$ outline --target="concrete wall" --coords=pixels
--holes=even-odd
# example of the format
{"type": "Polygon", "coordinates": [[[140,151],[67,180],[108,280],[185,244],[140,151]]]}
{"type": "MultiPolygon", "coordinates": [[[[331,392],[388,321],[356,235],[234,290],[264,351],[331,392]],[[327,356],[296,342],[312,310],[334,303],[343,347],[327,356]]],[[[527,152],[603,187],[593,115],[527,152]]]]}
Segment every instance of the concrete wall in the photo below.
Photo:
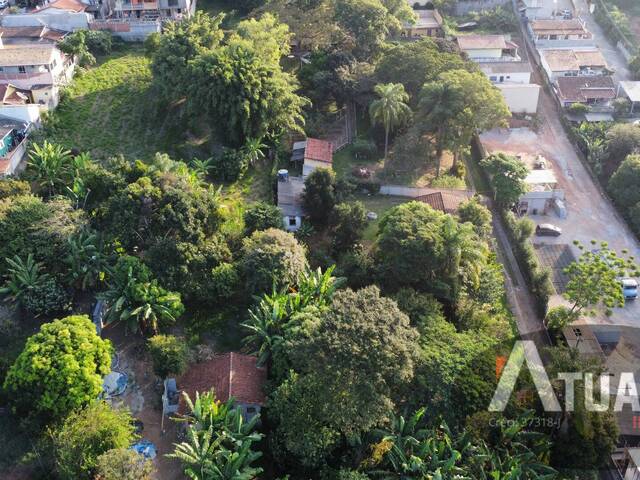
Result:
{"type": "Polygon", "coordinates": [[[502,56],[502,49],[498,49],[494,48],[495,49],[486,48],[488,49],[481,49],[463,50],[468,55],[471,60],[482,59],[489,59],[491,58],[496,59],[500,59],[502,56]]]}
{"type": "Polygon", "coordinates": [[[495,84],[496,86],[501,92],[509,108],[512,113],[523,113],[532,114],[536,113],[540,94],[540,86],[536,84],[505,84],[495,84]]]}
{"type": "Polygon", "coordinates": [[[300,227],[302,224],[302,218],[299,216],[283,216],[283,226],[285,230],[290,231],[297,231],[300,227]],[[295,225],[291,225],[290,220],[295,222],[295,225]]]}
{"type": "Polygon", "coordinates": [[[111,20],[107,21],[95,21],[90,24],[90,29],[95,30],[106,30],[111,31],[114,35],[119,37],[126,41],[136,42],[137,41],[143,41],[152,33],[161,31],[161,23],[158,21],[124,21],[111,20]]]}
{"type": "Polygon", "coordinates": [[[19,14],[11,14],[2,16],[1,22],[2,26],[7,27],[37,26],[44,25],[51,28],[66,31],[73,31],[81,29],[87,29],[91,19],[91,15],[84,13],[72,13],[68,12],[53,14],[45,11],[41,13],[19,14]]]}
{"type": "Polygon", "coordinates": [[[493,83],[497,85],[503,83],[529,84],[531,80],[531,72],[520,72],[498,73],[490,73],[484,72],[490,80],[493,83]],[[500,80],[502,77],[502,81],[500,80]]]}
{"type": "Polygon", "coordinates": [[[40,106],[36,104],[29,104],[25,105],[0,105],[0,116],[2,116],[28,123],[38,124],[40,117],[40,106]]]}

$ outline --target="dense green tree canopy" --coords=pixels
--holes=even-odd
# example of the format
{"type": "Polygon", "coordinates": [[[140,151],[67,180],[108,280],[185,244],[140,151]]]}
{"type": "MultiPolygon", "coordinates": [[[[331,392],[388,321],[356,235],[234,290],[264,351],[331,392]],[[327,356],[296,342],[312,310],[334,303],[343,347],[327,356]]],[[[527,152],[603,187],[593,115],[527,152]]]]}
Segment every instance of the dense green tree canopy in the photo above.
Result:
{"type": "Polygon", "coordinates": [[[102,390],[102,378],[110,371],[112,349],[110,341],[101,339],[96,333],[96,328],[87,316],[71,316],[49,323],[43,324],[39,332],[29,338],[22,352],[8,372],[4,386],[16,411],[25,416],[35,416],[45,420],[58,419],[94,400],[102,390]]]}
{"type": "Polygon", "coordinates": [[[132,252],[136,249],[148,249],[158,238],[170,238],[175,240],[197,244],[216,232],[221,220],[218,195],[212,186],[204,187],[187,176],[179,173],[156,171],[140,178],[112,197],[97,218],[97,226],[106,232],[113,240],[117,240],[128,251],[132,252]]]}
{"type": "Polygon", "coordinates": [[[498,204],[505,208],[513,206],[527,190],[524,180],[528,173],[528,169],[520,159],[501,153],[497,153],[489,156],[482,161],[482,165],[491,176],[491,184],[494,191],[494,197],[498,204]]]}
{"type": "Polygon", "coordinates": [[[98,458],[110,450],[120,448],[128,448],[135,438],[134,431],[133,419],[128,410],[118,410],[101,401],[94,401],[85,408],[70,413],[61,426],[52,432],[52,442],[54,451],[56,472],[62,480],[90,480],[94,478],[94,473],[98,463],[98,458]]]}
{"type": "Polygon", "coordinates": [[[247,291],[251,294],[260,294],[296,284],[299,277],[307,266],[304,247],[300,245],[292,234],[274,228],[255,232],[249,237],[244,239],[242,250],[242,256],[239,262],[239,266],[245,282],[247,291]]]}
{"type": "Polygon", "coordinates": [[[251,19],[240,22],[235,31],[224,36],[219,27],[222,17],[211,18],[206,14],[200,12],[193,17],[171,26],[168,32],[161,37],[160,43],[153,56],[152,70],[154,74],[154,82],[170,101],[186,97],[193,115],[206,114],[224,142],[239,146],[248,138],[261,138],[270,133],[278,134],[286,130],[299,130],[303,122],[301,111],[307,102],[295,93],[298,87],[295,77],[283,71],[279,64],[280,58],[288,53],[290,36],[286,25],[279,24],[272,15],[266,14],[259,20],[251,19]]]}
{"type": "Polygon", "coordinates": [[[336,182],[336,176],[332,169],[323,168],[319,168],[310,173],[304,182],[305,186],[302,195],[302,203],[305,213],[315,226],[325,226],[328,221],[336,202],[335,188],[336,182]]]}
{"type": "Polygon", "coordinates": [[[472,225],[468,223],[462,224],[450,216],[435,210],[426,204],[419,202],[410,202],[390,209],[379,223],[379,231],[375,246],[374,256],[380,280],[387,287],[393,289],[403,286],[413,287],[417,290],[430,292],[452,301],[456,301],[463,280],[469,280],[476,284],[479,280],[479,273],[486,260],[487,246],[475,233],[472,225]]]}
{"type": "Polygon", "coordinates": [[[293,364],[300,374],[292,374],[274,393],[270,403],[270,412],[278,425],[275,435],[280,447],[293,454],[306,466],[319,465],[340,442],[366,431],[384,421],[387,411],[392,408],[399,386],[413,378],[417,333],[409,324],[409,319],[398,308],[394,301],[380,296],[378,287],[369,287],[356,292],[348,290],[337,292],[328,310],[316,310],[309,314],[317,319],[310,322],[316,328],[292,342],[289,353],[293,364]]]}

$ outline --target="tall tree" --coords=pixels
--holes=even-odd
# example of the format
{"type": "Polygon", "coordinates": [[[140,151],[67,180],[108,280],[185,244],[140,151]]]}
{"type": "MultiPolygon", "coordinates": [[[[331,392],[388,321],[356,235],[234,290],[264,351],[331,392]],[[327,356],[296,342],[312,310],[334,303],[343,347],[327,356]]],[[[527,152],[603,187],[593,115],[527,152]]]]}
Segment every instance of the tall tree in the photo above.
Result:
{"type": "Polygon", "coordinates": [[[377,84],[374,90],[378,98],[371,103],[369,107],[369,112],[372,122],[382,124],[385,129],[385,160],[388,152],[389,134],[391,130],[400,126],[407,121],[411,116],[411,110],[406,103],[409,99],[403,85],[399,83],[377,84]]]}
{"type": "Polygon", "coordinates": [[[527,190],[524,180],[528,173],[528,169],[523,162],[515,157],[501,153],[497,153],[489,156],[480,163],[491,176],[491,184],[494,191],[494,199],[504,208],[508,208],[514,205],[527,190]]]}
{"type": "MultiPolygon", "coordinates": [[[[638,267],[633,258],[626,255],[627,251],[620,255],[610,249],[606,243],[602,242],[597,249],[586,250],[583,244],[575,242],[578,248],[583,252],[579,259],[573,262],[564,270],[569,279],[567,283],[564,296],[572,304],[568,315],[573,316],[583,313],[591,313],[586,309],[603,306],[606,313],[610,313],[612,308],[624,306],[625,299],[619,279],[630,276],[635,277],[638,273],[638,267]]],[[[592,246],[596,246],[596,242],[592,242],[592,246]]]]}
{"type": "Polygon", "coordinates": [[[311,173],[304,181],[304,189],[302,195],[302,203],[305,214],[308,216],[313,225],[321,227],[326,225],[332,212],[336,202],[335,188],[336,184],[336,176],[332,169],[324,168],[318,168],[311,173]]]}
{"type": "Polygon", "coordinates": [[[442,155],[445,148],[454,148],[455,144],[454,129],[455,118],[458,111],[463,108],[463,103],[462,92],[457,88],[449,84],[438,82],[432,82],[424,86],[420,94],[419,117],[418,123],[427,130],[433,132],[435,138],[436,152],[436,176],[440,175],[442,155]]]}

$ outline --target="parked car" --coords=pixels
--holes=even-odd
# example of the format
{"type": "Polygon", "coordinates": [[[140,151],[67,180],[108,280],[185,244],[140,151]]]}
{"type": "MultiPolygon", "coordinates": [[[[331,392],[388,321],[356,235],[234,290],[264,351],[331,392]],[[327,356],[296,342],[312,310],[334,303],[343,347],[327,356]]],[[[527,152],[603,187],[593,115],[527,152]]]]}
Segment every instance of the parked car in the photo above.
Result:
{"type": "Polygon", "coordinates": [[[537,236],[551,236],[555,237],[560,236],[562,232],[561,228],[551,224],[541,224],[536,226],[536,230],[535,232],[537,236]]]}
{"type": "Polygon", "coordinates": [[[625,300],[630,300],[638,298],[638,281],[632,278],[624,278],[620,280],[620,282],[622,287],[625,300]]]}

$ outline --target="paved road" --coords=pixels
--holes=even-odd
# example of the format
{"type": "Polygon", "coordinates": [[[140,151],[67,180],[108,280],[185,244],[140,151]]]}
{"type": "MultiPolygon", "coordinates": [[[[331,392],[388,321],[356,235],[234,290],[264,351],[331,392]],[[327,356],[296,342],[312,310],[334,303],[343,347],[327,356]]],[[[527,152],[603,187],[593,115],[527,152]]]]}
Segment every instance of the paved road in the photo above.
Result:
{"type": "Polygon", "coordinates": [[[627,63],[624,57],[607,38],[599,25],[595,20],[593,16],[589,11],[588,5],[586,0],[574,0],[576,8],[576,15],[582,18],[585,22],[588,30],[593,34],[595,43],[600,49],[610,67],[615,70],[614,79],[617,82],[623,80],[630,80],[631,76],[627,67],[627,63]]]}

